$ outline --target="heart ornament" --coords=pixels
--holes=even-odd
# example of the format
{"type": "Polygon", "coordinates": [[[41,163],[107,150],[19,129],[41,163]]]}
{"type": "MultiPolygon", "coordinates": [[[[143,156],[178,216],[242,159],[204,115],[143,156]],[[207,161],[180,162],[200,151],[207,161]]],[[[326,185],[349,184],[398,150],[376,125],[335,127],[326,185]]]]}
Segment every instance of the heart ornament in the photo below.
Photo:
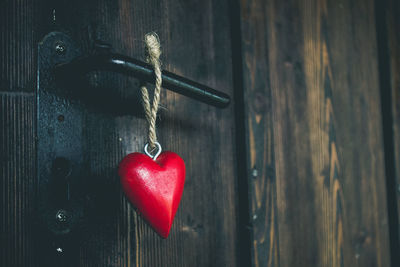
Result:
{"type": "Polygon", "coordinates": [[[166,151],[153,158],[145,154],[136,152],[129,154],[123,159],[119,165],[119,174],[122,187],[125,194],[129,201],[135,206],[137,210],[153,229],[163,238],[167,238],[180,202],[184,186],[185,176],[185,167],[184,162],[180,156],[173,152],[166,151]]]}
{"type": "Polygon", "coordinates": [[[184,161],[175,153],[167,151],[162,153],[161,145],[157,142],[156,127],[157,112],[159,105],[161,85],[162,84],[161,65],[159,58],[161,53],[158,36],[154,33],[149,33],[145,37],[147,60],[154,68],[155,80],[155,85],[152,104],[150,103],[149,94],[145,85],[141,85],[142,100],[145,116],[149,126],[148,135],[148,142],[144,148],[145,154],[136,152],[126,155],[119,165],[119,174],[122,187],[129,201],[135,206],[137,210],[153,229],[163,238],[167,238],[180,202],[184,186],[185,176],[185,168],[184,161]],[[149,145],[153,150],[157,148],[156,154],[154,156],[149,153],[148,149],[149,145]]]}

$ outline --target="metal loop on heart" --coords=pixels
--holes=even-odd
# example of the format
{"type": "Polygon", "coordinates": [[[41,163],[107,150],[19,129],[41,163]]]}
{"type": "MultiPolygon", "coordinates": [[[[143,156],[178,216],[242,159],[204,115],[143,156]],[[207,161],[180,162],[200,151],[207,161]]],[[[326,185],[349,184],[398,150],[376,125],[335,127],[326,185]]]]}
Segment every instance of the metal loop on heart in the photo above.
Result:
{"type": "Polygon", "coordinates": [[[146,155],[150,157],[155,161],[162,151],[162,148],[160,144],[161,143],[155,142],[156,147],[157,151],[154,156],[148,151],[149,143],[146,143],[145,148],[144,146],[144,151],[146,155]]]}

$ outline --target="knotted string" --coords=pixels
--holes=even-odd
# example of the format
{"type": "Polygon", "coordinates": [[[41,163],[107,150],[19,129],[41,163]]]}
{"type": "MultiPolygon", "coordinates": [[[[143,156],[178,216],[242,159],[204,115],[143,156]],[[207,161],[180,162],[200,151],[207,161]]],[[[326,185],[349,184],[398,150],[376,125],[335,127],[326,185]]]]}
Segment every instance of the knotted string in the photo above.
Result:
{"type": "Polygon", "coordinates": [[[157,140],[156,129],[156,122],[157,114],[160,98],[160,94],[162,81],[161,72],[161,64],[159,58],[161,53],[159,39],[156,33],[149,33],[145,35],[146,55],[146,61],[153,66],[155,75],[155,85],[153,101],[150,105],[149,93],[145,85],[141,85],[142,100],[146,118],[149,128],[148,133],[149,145],[151,149],[155,149],[157,140]]]}

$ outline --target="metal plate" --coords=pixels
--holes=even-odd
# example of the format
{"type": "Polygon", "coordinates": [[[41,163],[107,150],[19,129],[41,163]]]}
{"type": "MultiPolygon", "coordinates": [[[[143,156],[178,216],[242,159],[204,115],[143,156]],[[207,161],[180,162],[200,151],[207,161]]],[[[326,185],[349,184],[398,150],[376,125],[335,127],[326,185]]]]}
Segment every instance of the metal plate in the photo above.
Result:
{"type": "Polygon", "coordinates": [[[73,97],[72,92],[56,86],[54,75],[54,65],[67,62],[79,56],[81,52],[67,35],[59,32],[49,33],[39,44],[38,52],[37,117],[37,141],[38,211],[38,249],[40,250],[39,257],[43,265],[60,266],[60,261],[70,266],[75,257],[71,256],[76,253],[78,239],[73,236],[79,233],[79,226],[84,218],[83,211],[85,204],[85,192],[84,179],[86,175],[84,165],[83,140],[82,142],[84,108],[80,102],[73,97]]]}

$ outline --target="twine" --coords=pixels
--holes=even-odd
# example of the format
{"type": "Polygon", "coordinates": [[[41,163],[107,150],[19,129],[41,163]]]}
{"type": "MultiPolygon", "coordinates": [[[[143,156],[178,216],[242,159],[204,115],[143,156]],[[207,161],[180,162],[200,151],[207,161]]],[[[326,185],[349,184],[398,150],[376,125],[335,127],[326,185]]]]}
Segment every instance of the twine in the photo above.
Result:
{"type": "Polygon", "coordinates": [[[161,64],[159,59],[161,52],[160,47],[160,43],[157,34],[152,32],[145,35],[146,62],[153,66],[155,75],[155,85],[153,101],[150,105],[149,93],[145,85],[141,85],[142,101],[143,105],[147,122],[149,127],[148,134],[148,139],[151,150],[156,147],[155,143],[157,142],[156,127],[156,122],[157,114],[160,98],[160,94],[162,81],[161,74],[161,64]]]}

